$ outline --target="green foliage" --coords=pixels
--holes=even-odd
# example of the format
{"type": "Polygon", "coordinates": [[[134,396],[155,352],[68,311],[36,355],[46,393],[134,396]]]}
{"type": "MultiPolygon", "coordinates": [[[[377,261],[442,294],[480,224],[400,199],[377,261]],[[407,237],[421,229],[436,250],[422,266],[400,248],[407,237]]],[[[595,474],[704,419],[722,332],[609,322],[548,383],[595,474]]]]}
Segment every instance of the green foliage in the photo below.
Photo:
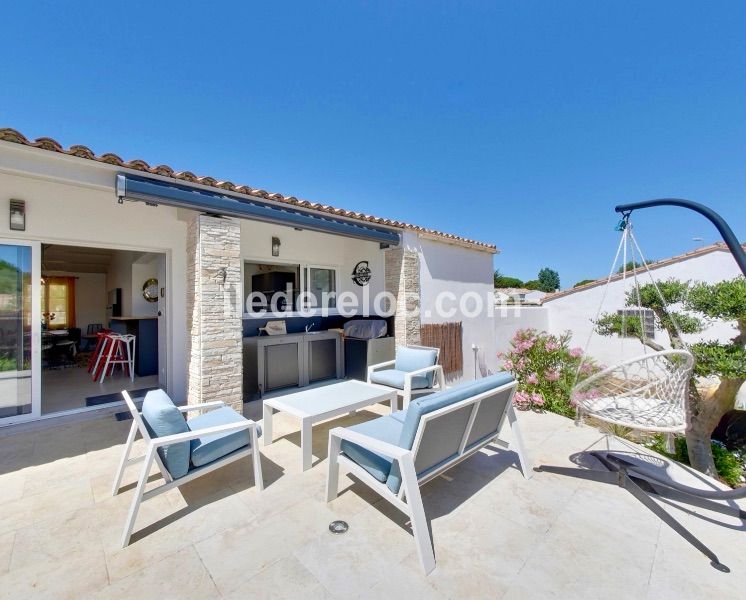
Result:
{"type": "MultiPolygon", "coordinates": [[[[519,383],[514,399],[516,406],[522,409],[546,410],[570,417],[574,416],[575,410],[570,401],[570,396],[582,358],[582,351],[578,348],[569,348],[570,332],[557,336],[531,329],[518,330],[511,341],[511,351],[497,356],[503,361],[503,368],[513,373],[519,383]]],[[[586,359],[580,371],[580,377],[583,378],[598,370],[592,362],[586,359]]]]}
{"type": "Polygon", "coordinates": [[[698,283],[692,287],[685,302],[685,306],[690,310],[701,313],[711,318],[726,320],[746,321],[746,280],[742,276],[733,279],[712,284],[698,283]]]}
{"type": "MultiPolygon", "coordinates": [[[[736,487],[742,483],[742,479],[746,465],[742,451],[729,451],[724,445],[717,441],[711,441],[711,448],[716,469],[719,476],[726,484],[732,487],[736,487]]],[[[665,439],[663,435],[655,435],[647,445],[651,449],[660,454],[689,466],[687,442],[685,437],[675,437],[674,442],[674,453],[669,453],[666,449],[665,439]]]]}
{"type": "Polygon", "coordinates": [[[584,279],[574,284],[573,288],[579,287],[586,284],[596,281],[595,279],[584,279]]]}
{"type": "Polygon", "coordinates": [[[18,276],[19,272],[17,267],[3,260],[0,260],[0,294],[15,294],[18,286],[18,276]]]}
{"type": "Polygon", "coordinates": [[[538,274],[539,290],[546,292],[554,292],[560,288],[560,278],[558,272],[547,267],[540,269],[538,274]]]}
{"type": "MultiPolygon", "coordinates": [[[[641,306],[655,310],[665,311],[667,307],[682,302],[687,298],[689,290],[689,282],[684,282],[670,278],[669,280],[657,282],[658,291],[655,286],[651,283],[639,286],[640,303],[641,306]],[[662,295],[665,303],[661,300],[660,295],[662,295]]],[[[627,293],[626,302],[627,306],[638,306],[637,292],[633,289],[627,293]]]]}
{"type": "Polygon", "coordinates": [[[6,356],[0,356],[0,372],[12,371],[16,370],[17,366],[17,362],[15,358],[6,356]]]}
{"type": "Polygon", "coordinates": [[[525,282],[524,281],[523,287],[530,290],[540,290],[540,282],[537,280],[530,280],[525,282]]]}
{"type": "Polygon", "coordinates": [[[731,379],[742,378],[746,376],[746,348],[735,344],[724,345],[714,341],[694,343],[690,348],[696,360],[695,367],[695,374],[703,376],[710,376],[715,375],[723,379],[731,379]]]}
{"type": "Polygon", "coordinates": [[[523,287],[524,284],[522,280],[514,277],[505,276],[499,275],[501,276],[495,276],[494,281],[494,288],[518,288],[523,287]]]}
{"type": "MultiPolygon", "coordinates": [[[[629,273],[636,269],[644,269],[644,264],[641,262],[629,260],[626,264],[619,267],[616,273],[622,274],[625,270],[629,273]]],[[[648,265],[652,264],[653,260],[648,260],[647,263],[648,265]]]]}
{"type": "Polygon", "coordinates": [[[627,337],[633,337],[642,339],[642,323],[640,317],[627,315],[625,319],[620,313],[603,313],[595,323],[597,334],[604,336],[609,336],[614,334],[621,335],[625,332],[627,337]]]}

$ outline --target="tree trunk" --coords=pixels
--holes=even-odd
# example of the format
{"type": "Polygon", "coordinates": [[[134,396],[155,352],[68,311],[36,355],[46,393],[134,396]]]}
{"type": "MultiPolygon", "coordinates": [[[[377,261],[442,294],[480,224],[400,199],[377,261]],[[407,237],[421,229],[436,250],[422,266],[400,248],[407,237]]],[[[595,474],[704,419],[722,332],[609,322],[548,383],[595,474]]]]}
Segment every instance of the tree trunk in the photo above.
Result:
{"type": "Polygon", "coordinates": [[[735,403],[736,395],[746,378],[725,379],[701,396],[695,389],[690,395],[690,399],[687,415],[687,427],[686,436],[689,460],[692,467],[712,477],[717,477],[711,449],[711,435],[725,413],[732,409],[735,403]]]}

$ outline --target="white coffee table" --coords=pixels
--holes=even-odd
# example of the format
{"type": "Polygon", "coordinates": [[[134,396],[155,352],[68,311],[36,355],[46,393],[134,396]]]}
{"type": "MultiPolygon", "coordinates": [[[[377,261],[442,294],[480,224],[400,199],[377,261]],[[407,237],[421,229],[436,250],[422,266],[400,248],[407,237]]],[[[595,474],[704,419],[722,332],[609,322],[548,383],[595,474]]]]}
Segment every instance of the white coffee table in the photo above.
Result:
{"type": "Polygon", "coordinates": [[[301,433],[302,467],[304,471],[312,467],[312,426],[317,423],[343,415],[364,407],[381,402],[391,402],[391,412],[398,410],[398,396],[395,390],[354,380],[341,382],[300,391],[286,395],[263,400],[263,432],[264,446],[274,442],[272,425],[273,413],[282,411],[293,415],[301,420],[301,433]]]}

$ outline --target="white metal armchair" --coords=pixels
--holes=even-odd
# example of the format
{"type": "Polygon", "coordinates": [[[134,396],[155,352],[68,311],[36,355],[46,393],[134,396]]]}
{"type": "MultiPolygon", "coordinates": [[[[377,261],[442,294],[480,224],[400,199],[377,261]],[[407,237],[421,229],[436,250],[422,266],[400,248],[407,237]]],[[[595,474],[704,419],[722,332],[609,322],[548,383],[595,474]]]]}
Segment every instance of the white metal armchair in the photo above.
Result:
{"type": "Polygon", "coordinates": [[[442,366],[438,364],[440,349],[432,347],[418,346],[405,347],[401,346],[396,348],[396,359],[369,366],[367,374],[367,382],[397,389],[402,397],[405,409],[413,397],[445,389],[445,380],[442,366]]]}
{"type": "Polygon", "coordinates": [[[163,390],[148,391],[140,412],[126,390],[121,392],[132,415],[133,421],[113,484],[112,495],[118,495],[125,467],[144,461],[122,535],[122,548],[128,545],[141,502],[181,485],[241,458],[252,455],[255,484],[259,490],[263,490],[263,483],[258,445],[259,430],[255,422],[244,417],[220,401],[177,407],[163,390]],[[145,487],[154,461],[157,465],[164,479],[164,483],[146,492],[145,487]],[[138,430],[147,445],[145,456],[129,458],[138,430]],[[200,412],[200,415],[188,420],[183,415],[191,411],[200,412]]]}

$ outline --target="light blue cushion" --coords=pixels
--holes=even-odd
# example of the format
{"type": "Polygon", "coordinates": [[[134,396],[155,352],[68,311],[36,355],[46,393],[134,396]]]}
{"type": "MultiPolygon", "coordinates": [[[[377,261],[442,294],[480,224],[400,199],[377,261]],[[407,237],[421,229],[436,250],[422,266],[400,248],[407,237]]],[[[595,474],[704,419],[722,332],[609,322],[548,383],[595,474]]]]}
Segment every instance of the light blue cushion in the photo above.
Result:
{"type": "MultiPolygon", "coordinates": [[[[403,371],[410,372],[435,365],[437,361],[437,350],[414,348],[409,348],[401,346],[396,348],[396,355],[394,368],[399,371],[403,371]]],[[[431,372],[426,375],[428,383],[427,387],[433,387],[434,372],[431,372]]]]}
{"type": "MultiPolygon", "coordinates": [[[[503,372],[480,379],[463,383],[446,390],[429,395],[410,402],[405,415],[400,437],[395,444],[402,448],[411,449],[418,429],[421,416],[457,402],[512,382],[514,378],[511,374],[503,372]]],[[[401,477],[398,464],[393,464],[386,482],[389,488],[397,493],[401,484],[401,477]]]]}
{"type": "MultiPolygon", "coordinates": [[[[371,382],[403,390],[406,372],[394,369],[386,369],[372,372],[370,376],[371,382]]],[[[423,389],[431,387],[427,377],[423,375],[412,376],[412,389],[423,389]]]]}
{"type": "MultiPolygon", "coordinates": [[[[341,444],[341,451],[350,459],[363,468],[380,482],[385,482],[391,469],[392,459],[380,455],[353,443],[343,440],[341,444]]],[[[396,445],[401,435],[402,421],[391,415],[387,415],[347,428],[348,430],[357,432],[391,444],[396,445]]]]}
{"type": "MultiPolygon", "coordinates": [[[[142,417],[149,434],[154,438],[188,432],[189,428],[183,415],[163,390],[152,390],[147,393],[142,405],[142,417]]],[[[189,441],[184,441],[157,449],[165,467],[174,479],[185,476],[189,468],[190,446],[189,441]]]]}
{"type": "MultiPolygon", "coordinates": [[[[206,465],[235,451],[250,445],[251,440],[250,431],[248,429],[233,432],[218,434],[210,434],[191,441],[191,461],[193,466],[197,467],[206,465]]],[[[207,411],[194,418],[190,419],[187,423],[191,431],[197,431],[216,426],[247,421],[244,417],[228,406],[207,411]]]]}

